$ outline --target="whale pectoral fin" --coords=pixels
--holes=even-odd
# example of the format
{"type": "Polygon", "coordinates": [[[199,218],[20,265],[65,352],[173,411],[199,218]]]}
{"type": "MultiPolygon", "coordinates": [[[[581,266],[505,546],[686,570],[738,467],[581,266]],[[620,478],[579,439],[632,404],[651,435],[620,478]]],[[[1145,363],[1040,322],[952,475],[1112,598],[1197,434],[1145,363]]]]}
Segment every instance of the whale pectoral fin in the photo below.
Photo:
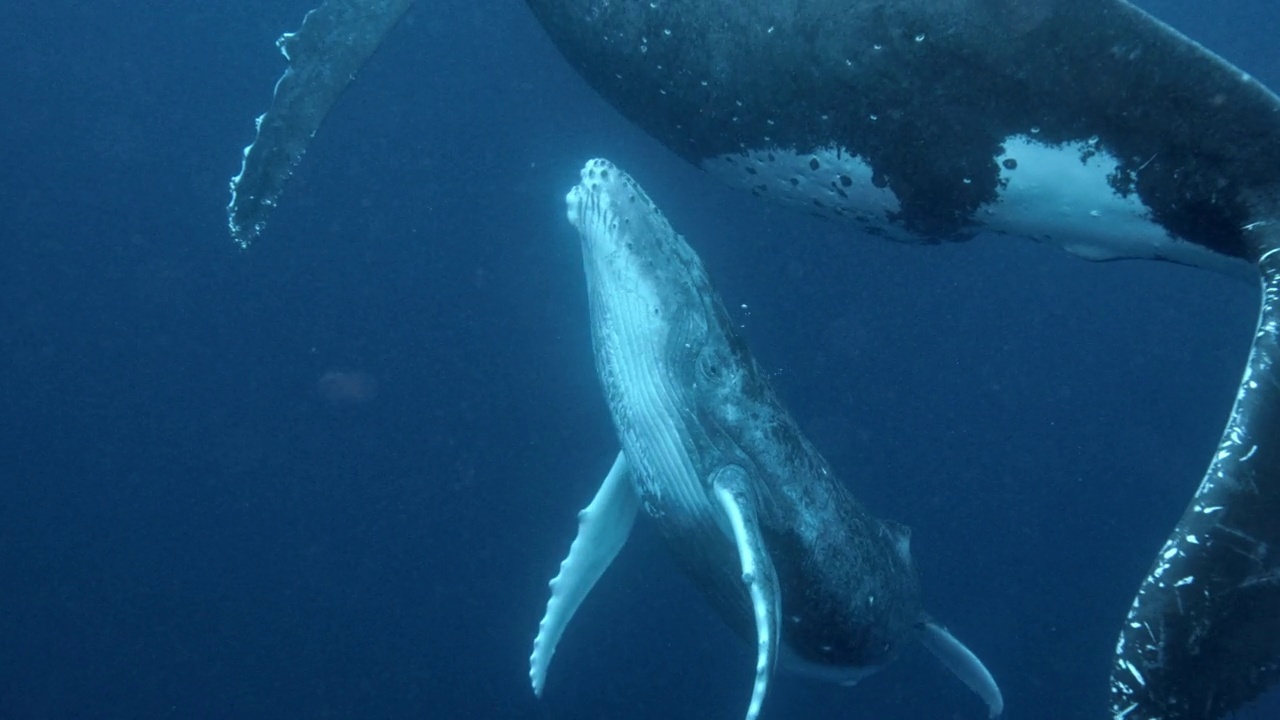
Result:
{"type": "Polygon", "coordinates": [[[1001,692],[992,675],[977,656],[943,627],[932,621],[926,620],[917,625],[921,642],[926,648],[987,704],[990,718],[996,718],[1002,713],[1004,704],[1001,692]]]}
{"type": "Polygon", "coordinates": [[[736,465],[718,469],[711,478],[715,496],[731,526],[741,565],[743,582],[747,587],[751,600],[757,633],[757,663],[752,696],[746,716],[746,720],[754,720],[759,715],[767,690],[768,682],[777,661],[780,637],[781,591],[771,558],[767,552],[749,486],[750,481],[745,471],[736,465]]]}
{"type": "Polygon", "coordinates": [[[535,695],[540,696],[544,687],[546,674],[557,645],[568,623],[589,592],[625,544],[635,520],[638,507],[638,499],[631,485],[625,455],[620,453],[594,498],[579,514],[579,529],[559,572],[550,582],[551,594],[534,643],[530,663],[530,678],[535,695]]]}
{"type": "Polygon", "coordinates": [[[1246,228],[1246,235],[1257,244],[1262,293],[1259,323],[1235,403],[1216,452],[1190,504],[1162,548],[1133,601],[1117,643],[1110,684],[1111,710],[1114,717],[1193,717],[1211,720],[1230,714],[1280,680],[1280,223],[1257,223],[1246,228]]]}
{"type": "Polygon", "coordinates": [[[231,201],[227,208],[232,238],[244,248],[259,236],[284,190],[284,185],[328,113],[352,79],[374,53],[386,35],[410,7],[414,0],[327,0],[306,15],[298,32],[283,35],[276,43],[290,64],[277,82],[269,110],[257,119],[255,141],[244,150],[241,172],[231,180],[231,201]]]}

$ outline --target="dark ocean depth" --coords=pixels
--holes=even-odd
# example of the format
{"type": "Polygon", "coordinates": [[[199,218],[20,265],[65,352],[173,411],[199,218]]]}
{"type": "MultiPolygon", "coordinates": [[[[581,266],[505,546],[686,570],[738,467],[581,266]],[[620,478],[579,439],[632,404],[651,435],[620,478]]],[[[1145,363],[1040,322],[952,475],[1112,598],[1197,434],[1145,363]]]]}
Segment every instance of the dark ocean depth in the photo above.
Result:
{"type": "MultiPolygon", "coordinates": [[[[702,175],[623,120],[572,71],[519,0],[420,1],[344,97],[316,138],[262,240],[243,252],[227,236],[227,187],[284,63],[273,42],[298,26],[311,2],[46,1],[0,5],[0,242],[0,720],[143,718],[741,719],[750,693],[754,653],[723,626],[676,569],[644,521],[567,630],[540,701],[529,690],[527,661],[547,587],[617,446],[593,368],[579,242],[564,217],[563,198],[586,158],[605,155],[633,174],[698,250],[756,354],[802,426],[873,512],[909,525],[929,609],[985,659],[1004,689],[1008,719],[1092,720],[1103,716],[1114,641],[1137,586],[1200,479],[1226,420],[1255,324],[1256,287],[1197,269],[1147,262],[1088,263],[1050,247],[995,237],[949,246],[898,246],[757,202],[702,175]]],[[[853,689],[776,676],[762,719],[968,720],[986,717],[981,703],[919,648],[853,689]]],[[[1273,0],[1147,0],[1145,7],[1278,89],[1280,9],[1273,0]]],[[[1276,692],[1246,718],[1280,718],[1276,692]]]]}

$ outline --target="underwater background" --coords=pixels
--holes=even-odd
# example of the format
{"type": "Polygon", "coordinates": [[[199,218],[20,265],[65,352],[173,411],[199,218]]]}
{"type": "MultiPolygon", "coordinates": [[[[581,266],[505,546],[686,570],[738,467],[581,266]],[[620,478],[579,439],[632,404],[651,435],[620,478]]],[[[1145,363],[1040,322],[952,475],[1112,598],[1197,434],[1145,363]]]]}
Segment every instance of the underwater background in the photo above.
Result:
{"type": "MultiPolygon", "coordinates": [[[[695,247],[784,401],[845,480],[876,514],[908,524],[930,611],[984,658],[1004,689],[1007,718],[1093,719],[1103,716],[1112,649],[1135,589],[1202,476],[1228,414],[1256,320],[1256,287],[1205,271],[1151,262],[1086,263],[1049,246],[991,237],[943,247],[895,245],[761,203],[713,182],[621,119],[562,60],[518,0],[420,1],[332,112],[259,242],[243,252],[227,236],[227,187],[284,63],[272,43],[299,24],[312,0],[191,2],[53,0],[0,5],[0,241],[0,718],[741,718],[750,692],[754,650],[731,635],[679,574],[644,521],[574,620],[560,646],[541,701],[528,689],[527,660],[552,577],[617,447],[593,369],[578,241],[564,217],[563,198],[586,158],[605,155],[632,174],[695,247]]],[[[853,689],[778,675],[764,709],[767,720],[820,717],[963,720],[985,716],[981,703],[919,648],[853,689]]],[[[1149,0],[1141,5],[1277,89],[1280,85],[1280,6],[1272,1],[1149,0]]],[[[1280,718],[1280,692],[1242,716],[1280,718]]]]}

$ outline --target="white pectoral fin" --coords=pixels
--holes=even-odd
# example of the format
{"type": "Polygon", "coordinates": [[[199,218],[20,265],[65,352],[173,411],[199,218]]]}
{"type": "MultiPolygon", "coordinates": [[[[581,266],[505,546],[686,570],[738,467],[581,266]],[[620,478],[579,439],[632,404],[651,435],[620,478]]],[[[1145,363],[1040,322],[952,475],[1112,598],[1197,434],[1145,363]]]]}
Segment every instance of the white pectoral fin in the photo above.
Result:
{"type": "Polygon", "coordinates": [[[924,621],[918,625],[920,638],[925,647],[986,703],[989,709],[989,717],[997,718],[1003,711],[1003,700],[1002,695],[993,677],[978,657],[944,628],[931,621],[924,621]]]}
{"type": "Polygon", "coordinates": [[[630,482],[625,455],[620,453],[594,498],[579,514],[579,529],[559,572],[550,582],[551,594],[534,643],[530,663],[530,678],[535,695],[541,696],[547,671],[557,645],[567,625],[582,602],[626,542],[637,514],[638,500],[630,482]]]}
{"type": "Polygon", "coordinates": [[[754,686],[746,720],[756,720],[767,692],[768,682],[777,661],[780,638],[781,594],[776,574],[770,557],[767,552],[751,493],[748,492],[749,479],[742,467],[730,466],[716,471],[712,478],[715,496],[731,527],[740,560],[743,580],[750,594],[757,634],[757,661],[754,686]]]}

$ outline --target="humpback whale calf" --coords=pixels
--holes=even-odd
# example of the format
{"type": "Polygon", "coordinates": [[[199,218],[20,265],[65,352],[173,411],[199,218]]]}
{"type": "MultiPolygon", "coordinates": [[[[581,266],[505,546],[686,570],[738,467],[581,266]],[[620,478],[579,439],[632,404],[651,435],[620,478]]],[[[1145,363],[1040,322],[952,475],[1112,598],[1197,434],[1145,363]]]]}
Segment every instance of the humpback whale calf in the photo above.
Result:
{"type": "MultiPolygon", "coordinates": [[[[1261,303],[1256,334],[1222,439],[1183,516],[1160,548],[1122,623],[1110,675],[1110,713],[1115,719],[1208,720],[1229,714],[1280,680],[1280,306],[1280,98],[1249,75],[1124,0],[669,0],[606,3],[594,0],[526,0],[553,41],[584,78],[620,111],[684,159],[762,198],[846,222],[866,233],[900,241],[939,243],[995,232],[1055,244],[1086,259],[1149,258],[1206,268],[1261,282],[1261,303]]],[[[290,62],[232,185],[231,236],[243,246],[259,236],[292,168],[340,92],[410,5],[412,0],[327,0],[280,42],[290,62]]]]}
{"type": "Polygon", "coordinates": [[[755,680],[746,719],[758,717],[774,667],[781,662],[803,672],[850,682],[890,662],[909,638],[917,637],[987,703],[992,718],[1000,715],[1004,703],[995,681],[976,656],[921,611],[907,528],[871,516],[841,483],[782,406],[743,343],[699,259],[635,181],[608,161],[595,159],[583,167],[582,180],[566,197],[568,216],[581,238],[597,371],[622,449],[595,497],[581,514],[578,534],[550,587],[552,592],[529,659],[533,690],[541,696],[550,660],[569,620],[624,544],[640,509],[655,525],[679,565],[730,626],[757,646],[755,680]]]}

